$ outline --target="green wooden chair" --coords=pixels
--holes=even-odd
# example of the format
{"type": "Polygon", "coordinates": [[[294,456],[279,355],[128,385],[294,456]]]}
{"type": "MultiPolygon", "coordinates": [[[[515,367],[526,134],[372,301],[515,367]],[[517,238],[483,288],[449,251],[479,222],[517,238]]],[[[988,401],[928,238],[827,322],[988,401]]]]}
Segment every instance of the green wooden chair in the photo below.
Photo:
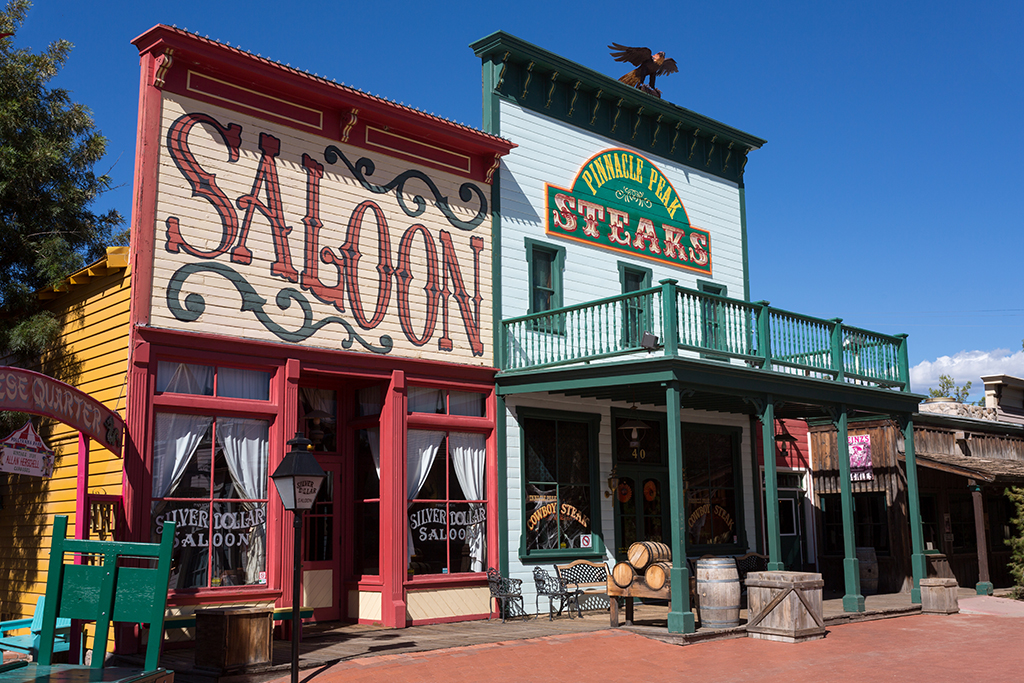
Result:
{"type": "MultiPolygon", "coordinates": [[[[43,616],[45,603],[45,596],[39,596],[36,605],[33,617],[11,620],[0,622],[0,656],[5,651],[28,654],[33,660],[37,659],[40,646],[43,616]],[[9,635],[11,631],[18,631],[29,628],[29,633],[21,635],[9,635]]],[[[56,622],[54,652],[63,652],[70,650],[70,635],[71,619],[58,618],[56,622]]]]}
{"type": "Polygon", "coordinates": [[[91,668],[100,670],[104,665],[110,622],[144,623],[149,625],[145,664],[146,671],[156,671],[160,654],[174,535],[174,523],[164,523],[161,544],[71,539],[66,538],[67,516],[55,516],[38,661],[41,666],[51,665],[57,619],[62,618],[96,621],[91,668]],[[75,552],[100,560],[98,564],[73,564],[75,552]]]}

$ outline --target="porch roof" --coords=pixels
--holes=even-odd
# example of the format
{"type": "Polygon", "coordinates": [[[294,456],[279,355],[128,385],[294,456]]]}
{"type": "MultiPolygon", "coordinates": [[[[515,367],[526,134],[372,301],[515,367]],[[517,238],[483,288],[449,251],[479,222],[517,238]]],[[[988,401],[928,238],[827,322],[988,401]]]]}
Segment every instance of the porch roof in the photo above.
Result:
{"type": "MultiPolygon", "coordinates": [[[[917,465],[924,467],[965,477],[989,484],[1010,485],[1019,485],[1024,484],[1024,462],[1011,460],[986,459],[956,455],[932,453],[915,453],[917,465]]],[[[899,453],[899,458],[905,461],[905,454],[899,453]]]]}
{"type": "Polygon", "coordinates": [[[830,408],[845,404],[852,412],[868,415],[914,413],[923,397],[916,394],[854,384],[839,383],[825,379],[765,371],[759,369],[702,359],[653,357],[648,359],[622,360],[615,362],[545,369],[527,373],[497,375],[497,392],[504,396],[528,393],[549,393],[658,406],[666,406],[666,390],[671,382],[677,382],[682,394],[681,407],[728,413],[758,415],[758,402],[770,400],[776,404],[776,418],[810,419],[828,417],[830,408]]]}

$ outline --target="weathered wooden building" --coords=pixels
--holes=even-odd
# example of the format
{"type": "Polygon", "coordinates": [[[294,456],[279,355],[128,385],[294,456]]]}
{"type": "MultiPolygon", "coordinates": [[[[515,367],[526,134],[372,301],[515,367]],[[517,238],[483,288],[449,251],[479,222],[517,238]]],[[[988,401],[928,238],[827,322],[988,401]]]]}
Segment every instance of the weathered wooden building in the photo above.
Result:
{"type": "MultiPolygon", "coordinates": [[[[975,586],[982,595],[1013,582],[1006,567],[1010,557],[1008,541],[1015,532],[1010,523],[1011,505],[1004,493],[1007,486],[1024,484],[1024,424],[999,418],[1015,413],[1012,403],[999,404],[1003,396],[1012,401],[1013,392],[998,390],[1004,385],[1022,382],[1015,378],[985,377],[989,398],[986,408],[958,405],[948,399],[929,399],[913,417],[923,549],[929,575],[957,579],[960,586],[975,586]]],[[[879,591],[884,592],[909,589],[912,547],[908,529],[909,507],[905,439],[900,427],[890,419],[868,419],[851,422],[849,436],[867,445],[871,460],[852,484],[854,502],[856,546],[873,550],[879,566],[879,591]]],[[[842,581],[842,532],[839,512],[840,474],[837,459],[837,431],[829,424],[816,424],[810,430],[819,565],[827,586],[838,587],[842,581]]]]}

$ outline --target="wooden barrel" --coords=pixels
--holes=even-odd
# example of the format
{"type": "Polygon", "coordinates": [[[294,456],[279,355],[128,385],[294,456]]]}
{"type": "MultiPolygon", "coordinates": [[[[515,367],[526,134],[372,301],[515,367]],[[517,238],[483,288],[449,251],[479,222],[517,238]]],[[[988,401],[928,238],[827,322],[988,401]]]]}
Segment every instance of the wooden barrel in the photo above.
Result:
{"type": "Polygon", "coordinates": [[[612,580],[619,588],[626,588],[630,586],[635,579],[636,575],[635,571],[632,566],[627,562],[619,562],[614,565],[612,572],[612,580]]]}
{"type": "Polygon", "coordinates": [[[733,628],[739,626],[740,599],[741,589],[735,559],[731,557],[707,557],[698,559],[696,566],[697,585],[701,626],[711,628],[733,628]]]}
{"type": "Polygon", "coordinates": [[[670,581],[670,574],[672,566],[671,562],[661,561],[657,561],[648,566],[645,572],[645,581],[648,587],[653,590],[660,590],[669,585],[670,581]]]}
{"type": "Polygon", "coordinates": [[[856,547],[856,554],[860,570],[861,593],[864,595],[872,595],[877,593],[879,578],[879,568],[876,553],[874,547],[856,547]]]}
{"type": "Polygon", "coordinates": [[[671,551],[668,545],[659,542],[647,541],[632,543],[627,552],[627,557],[630,564],[635,568],[638,573],[643,573],[651,563],[659,561],[667,561],[671,562],[671,551]]]}

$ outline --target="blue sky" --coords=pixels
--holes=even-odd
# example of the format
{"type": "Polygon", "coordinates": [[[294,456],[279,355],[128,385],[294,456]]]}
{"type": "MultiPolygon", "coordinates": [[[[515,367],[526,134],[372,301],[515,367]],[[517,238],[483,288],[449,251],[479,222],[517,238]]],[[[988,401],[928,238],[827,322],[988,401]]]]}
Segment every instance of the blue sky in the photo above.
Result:
{"type": "Polygon", "coordinates": [[[157,23],[170,24],[474,127],[481,125],[480,65],[467,44],[500,29],[613,77],[625,71],[608,56],[607,44],[646,45],[678,60],[680,72],[657,82],[667,100],[768,140],[766,146],[751,153],[745,174],[752,296],[783,308],[888,333],[908,332],[914,390],[925,393],[942,372],[973,383],[972,399],[981,396],[980,374],[1024,374],[1024,303],[1018,254],[1023,251],[1021,204],[1024,158],[1024,2],[795,2],[581,3],[393,2],[389,3],[222,1],[214,3],[156,3],[37,1],[14,44],[38,50],[59,37],[76,44],[67,67],[54,82],[92,110],[97,124],[109,140],[107,158],[98,170],[110,171],[118,187],[96,203],[130,215],[139,81],[137,51],[129,41],[157,23]]]}

